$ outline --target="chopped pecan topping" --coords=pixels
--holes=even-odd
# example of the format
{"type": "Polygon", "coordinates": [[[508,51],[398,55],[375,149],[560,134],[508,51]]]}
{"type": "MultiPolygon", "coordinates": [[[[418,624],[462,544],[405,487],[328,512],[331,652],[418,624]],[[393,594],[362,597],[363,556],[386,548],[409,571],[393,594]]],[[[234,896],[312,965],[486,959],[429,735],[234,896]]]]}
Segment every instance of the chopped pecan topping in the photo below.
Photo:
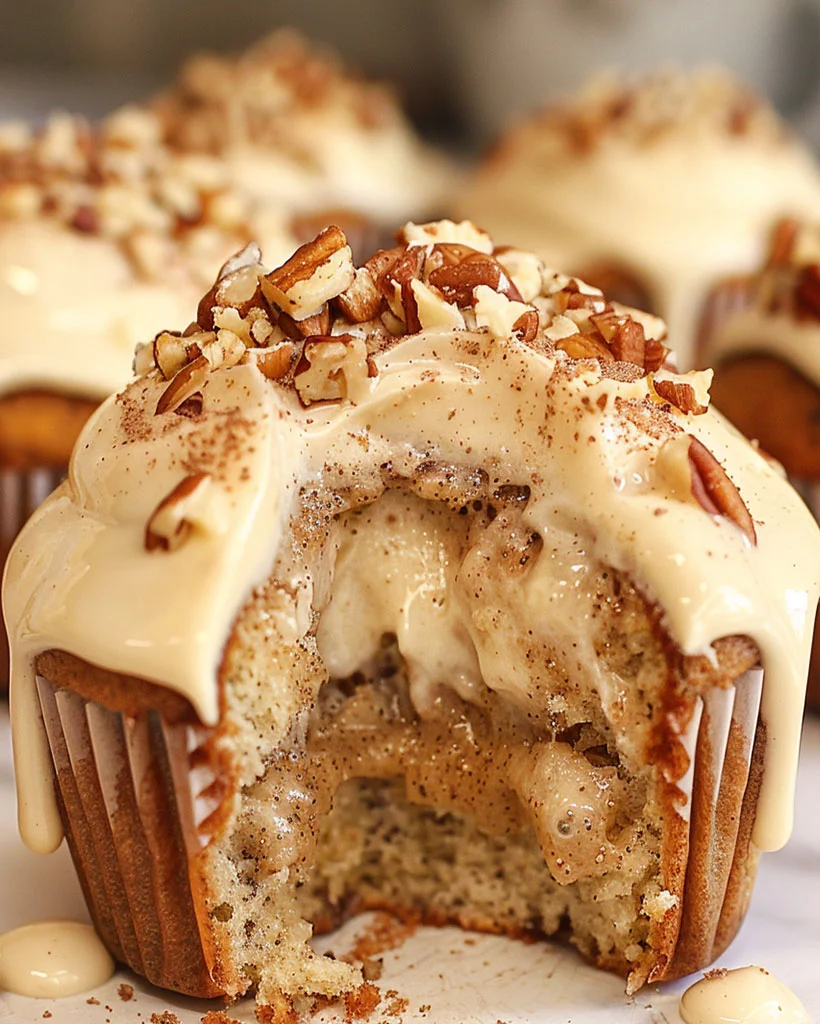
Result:
{"type": "Polygon", "coordinates": [[[704,509],[711,514],[726,517],[736,524],[743,532],[751,544],[757,544],[756,533],[753,519],[737,488],[715,456],[696,437],[691,437],[689,445],[689,461],[692,475],[691,482],[693,495],[704,509]]]}
{"type": "Polygon", "coordinates": [[[199,503],[209,487],[211,478],[208,473],[196,473],[185,478],[161,501],[149,519],[145,529],[144,542],[147,551],[161,550],[170,552],[178,549],[188,538],[193,528],[193,524],[189,517],[193,508],[199,503]]]}
{"type": "Polygon", "coordinates": [[[201,355],[181,368],[175,375],[159,398],[156,409],[156,415],[177,411],[186,402],[201,391],[206,384],[211,367],[205,355],[201,355]]]}
{"type": "Polygon", "coordinates": [[[611,312],[591,315],[591,319],[609,346],[617,361],[628,362],[641,367],[645,366],[645,334],[642,326],[630,316],[611,312]]]}

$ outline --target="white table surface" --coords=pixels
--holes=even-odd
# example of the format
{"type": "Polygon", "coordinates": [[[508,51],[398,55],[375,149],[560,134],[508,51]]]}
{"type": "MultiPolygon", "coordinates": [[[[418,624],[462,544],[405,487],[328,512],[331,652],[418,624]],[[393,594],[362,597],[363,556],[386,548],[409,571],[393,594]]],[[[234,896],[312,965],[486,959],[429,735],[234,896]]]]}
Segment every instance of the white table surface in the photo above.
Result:
{"type": "MultiPolygon", "coordinates": [[[[393,1020],[442,1024],[680,1024],[676,1003],[689,982],[648,987],[632,999],[625,997],[622,980],[587,967],[573,951],[550,942],[528,945],[504,938],[472,935],[455,929],[420,929],[400,948],[384,954],[384,973],[378,984],[383,993],[393,989],[409,1003],[398,1016],[389,1014],[390,998],[385,998],[370,1019],[375,1024],[393,1020]]],[[[807,722],[801,758],[795,833],[784,851],[763,857],[750,913],[736,941],[718,964],[729,967],[761,964],[795,990],[814,1020],[820,1022],[820,719],[807,722]]],[[[17,835],[7,715],[0,713],[0,931],[47,917],[88,918],[66,847],[45,858],[26,851],[17,835]]],[[[61,1000],[32,1000],[0,992],[0,1024],[42,1021],[45,1010],[51,1014],[49,1024],[148,1024],[152,1013],[171,1009],[183,1024],[199,1024],[203,1013],[219,1005],[190,1000],[154,989],[124,970],[94,993],[100,1005],[88,1005],[87,995],[61,1000]],[[123,1003],[116,991],[123,980],[136,987],[133,1000],[123,1003]]],[[[316,946],[341,953],[367,922],[358,918],[316,946]]],[[[230,1016],[245,1023],[254,1021],[252,1005],[247,1001],[230,1008],[230,1016]]],[[[315,1021],[342,1020],[332,1011],[325,1011],[315,1021]]]]}

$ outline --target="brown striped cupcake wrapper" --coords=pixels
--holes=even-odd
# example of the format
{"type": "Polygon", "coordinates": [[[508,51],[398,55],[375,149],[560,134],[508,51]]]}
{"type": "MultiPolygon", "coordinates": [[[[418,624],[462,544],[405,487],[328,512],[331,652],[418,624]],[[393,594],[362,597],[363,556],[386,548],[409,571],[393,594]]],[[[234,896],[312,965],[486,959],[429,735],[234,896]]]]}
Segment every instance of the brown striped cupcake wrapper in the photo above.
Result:
{"type": "MultiPolygon", "coordinates": [[[[37,687],[55,770],[58,796],[69,845],[96,926],[114,956],[157,985],[204,998],[220,994],[210,972],[207,922],[197,917],[197,857],[207,839],[204,824],[217,808],[212,794],[220,790],[201,750],[209,731],[182,724],[169,725],[155,710],[136,718],[109,710],[66,689],[58,689],[40,675],[37,687]]],[[[667,957],[646,981],[675,977],[709,965],[731,940],[745,913],[755,862],[750,855],[750,839],[759,786],[763,736],[758,720],[763,673],[758,669],[745,674],[730,688],[708,692],[698,703],[682,742],[690,757],[689,771],[677,784],[688,798],[677,834],[681,835],[680,929],[671,936],[667,957]]]]}
{"type": "MultiPolygon", "coordinates": [[[[65,476],[65,468],[22,470],[0,468],[0,579],[10,549],[19,531],[34,511],[56,487],[65,476]]],[[[0,623],[0,694],[8,691],[9,654],[7,634],[0,623]]]]}

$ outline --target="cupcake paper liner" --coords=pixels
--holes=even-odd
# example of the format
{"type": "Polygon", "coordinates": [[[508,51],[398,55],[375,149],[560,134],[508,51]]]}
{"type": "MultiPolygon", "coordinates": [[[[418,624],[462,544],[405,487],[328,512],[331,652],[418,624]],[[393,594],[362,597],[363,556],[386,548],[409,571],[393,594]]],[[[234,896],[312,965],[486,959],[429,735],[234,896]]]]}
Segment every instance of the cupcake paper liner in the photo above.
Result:
{"type": "MultiPolygon", "coordinates": [[[[202,751],[208,730],[166,722],[155,710],[135,718],[111,710],[38,676],[37,688],[55,769],[58,796],[69,845],[96,926],[114,956],[157,985],[202,998],[221,994],[211,978],[207,922],[197,919],[197,856],[208,841],[207,820],[217,808],[221,788],[202,751]]],[[[670,979],[707,966],[729,944],[745,913],[757,862],[751,840],[766,734],[758,718],[764,673],[758,669],[745,673],[729,688],[712,690],[699,699],[682,742],[690,759],[688,772],[675,784],[688,798],[670,832],[679,848],[673,851],[680,891],[680,927],[672,936],[667,953],[645,981],[670,979]]]]}
{"type": "MultiPolygon", "coordinates": [[[[56,487],[65,475],[65,469],[49,469],[29,470],[0,469],[0,579],[10,549],[19,531],[34,511],[56,487]]],[[[4,626],[0,630],[0,692],[6,693],[8,689],[9,655],[7,635],[4,626]]]]}

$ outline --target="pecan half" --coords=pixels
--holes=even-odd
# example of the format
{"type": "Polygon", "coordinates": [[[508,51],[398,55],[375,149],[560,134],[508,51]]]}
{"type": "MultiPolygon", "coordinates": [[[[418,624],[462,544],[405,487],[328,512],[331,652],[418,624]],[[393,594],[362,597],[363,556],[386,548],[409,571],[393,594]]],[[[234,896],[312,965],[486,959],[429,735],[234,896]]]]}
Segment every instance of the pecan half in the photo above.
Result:
{"type": "Polygon", "coordinates": [[[191,362],[182,367],[176,374],[158,400],[155,414],[159,415],[178,410],[180,406],[202,389],[207,381],[210,370],[210,364],[205,356],[200,355],[191,362]]]}
{"type": "Polygon", "coordinates": [[[693,496],[708,513],[728,518],[742,530],[751,544],[756,544],[757,540],[754,522],[736,486],[714,455],[696,437],[690,437],[688,456],[692,474],[691,484],[693,496]]]}
{"type": "Polygon", "coordinates": [[[191,520],[186,517],[190,512],[192,506],[200,500],[207,489],[211,478],[208,473],[196,473],[185,478],[161,501],[147,522],[144,537],[144,544],[147,551],[161,550],[166,551],[176,551],[189,536],[193,528],[191,520]]]}

